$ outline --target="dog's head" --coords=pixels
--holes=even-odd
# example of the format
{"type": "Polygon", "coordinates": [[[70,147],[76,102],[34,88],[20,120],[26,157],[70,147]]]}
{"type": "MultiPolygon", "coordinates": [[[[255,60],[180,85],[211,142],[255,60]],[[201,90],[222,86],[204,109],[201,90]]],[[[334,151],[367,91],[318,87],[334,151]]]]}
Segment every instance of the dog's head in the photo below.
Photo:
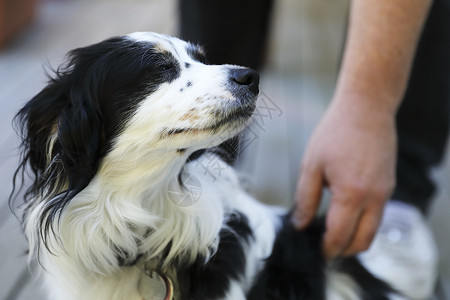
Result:
{"type": "Polygon", "coordinates": [[[196,150],[215,146],[240,132],[247,124],[253,112],[258,92],[258,74],[251,69],[229,65],[207,65],[202,48],[172,37],[151,33],[134,33],[129,35],[112,38],[90,46],[70,51],[68,63],[57,70],[55,75],[44,89],[22,108],[16,119],[23,128],[24,153],[21,168],[29,163],[36,179],[26,194],[30,197],[45,194],[57,194],[67,190],[68,197],[84,189],[110,156],[109,168],[114,168],[114,161],[127,161],[137,166],[152,153],[160,153],[162,157],[169,152],[185,158],[196,150]]]}

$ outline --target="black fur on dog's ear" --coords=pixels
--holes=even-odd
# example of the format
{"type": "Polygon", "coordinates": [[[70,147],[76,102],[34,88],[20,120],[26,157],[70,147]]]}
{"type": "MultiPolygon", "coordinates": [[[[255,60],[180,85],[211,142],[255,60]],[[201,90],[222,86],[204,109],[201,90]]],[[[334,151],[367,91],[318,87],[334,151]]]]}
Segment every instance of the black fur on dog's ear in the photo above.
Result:
{"type": "MultiPolygon", "coordinates": [[[[21,134],[22,142],[22,155],[20,164],[15,175],[14,184],[20,175],[23,181],[27,166],[31,170],[33,181],[31,187],[26,190],[24,198],[27,203],[36,198],[45,198],[50,200],[46,204],[42,221],[46,223],[41,227],[42,232],[47,232],[52,221],[73,197],[77,193],[87,186],[97,170],[104,143],[104,131],[102,127],[101,114],[98,106],[98,101],[89,89],[81,84],[81,74],[75,74],[76,65],[70,65],[69,70],[58,70],[55,77],[50,80],[49,84],[20,110],[14,119],[15,125],[21,134]]],[[[93,91],[96,87],[91,87],[93,91]]]]}
{"type": "MultiPolygon", "coordinates": [[[[51,80],[51,83],[31,100],[18,112],[13,121],[15,129],[19,133],[21,140],[22,154],[20,164],[15,175],[14,182],[15,184],[18,175],[22,175],[22,182],[28,164],[34,178],[33,185],[25,192],[25,200],[34,195],[39,195],[47,180],[44,174],[51,160],[54,160],[56,166],[55,156],[57,151],[54,146],[53,149],[49,149],[49,143],[56,142],[51,140],[52,135],[56,136],[57,124],[61,110],[67,103],[67,97],[65,97],[65,88],[59,80],[51,80]]],[[[52,173],[47,171],[47,174],[52,173]]]]}
{"type": "Polygon", "coordinates": [[[14,175],[14,187],[10,199],[11,204],[23,185],[26,169],[30,169],[33,183],[25,192],[24,201],[28,207],[35,201],[45,201],[45,207],[41,218],[42,222],[40,230],[47,233],[53,221],[76,194],[86,187],[97,172],[102,159],[111,148],[115,138],[124,127],[131,114],[135,111],[141,101],[158,88],[160,84],[174,80],[179,74],[179,65],[166,53],[162,53],[154,44],[138,42],[122,37],[115,37],[93,45],[73,50],[69,54],[68,63],[59,68],[50,79],[48,85],[19,111],[14,120],[17,129],[22,138],[22,155],[19,167],[14,175]],[[16,182],[21,182],[20,188],[16,188],[16,182]]]}

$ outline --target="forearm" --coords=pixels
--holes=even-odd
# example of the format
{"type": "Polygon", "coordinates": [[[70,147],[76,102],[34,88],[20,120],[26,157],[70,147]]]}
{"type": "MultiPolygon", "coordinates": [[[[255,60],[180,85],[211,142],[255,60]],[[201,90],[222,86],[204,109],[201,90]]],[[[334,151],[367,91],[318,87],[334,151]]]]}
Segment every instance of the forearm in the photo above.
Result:
{"type": "Polygon", "coordinates": [[[379,111],[383,114],[388,113],[394,115],[403,95],[407,82],[416,46],[431,0],[352,0],[349,29],[347,38],[346,47],[335,96],[335,102],[346,102],[350,105],[363,108],[375,112],[379,111]]]}

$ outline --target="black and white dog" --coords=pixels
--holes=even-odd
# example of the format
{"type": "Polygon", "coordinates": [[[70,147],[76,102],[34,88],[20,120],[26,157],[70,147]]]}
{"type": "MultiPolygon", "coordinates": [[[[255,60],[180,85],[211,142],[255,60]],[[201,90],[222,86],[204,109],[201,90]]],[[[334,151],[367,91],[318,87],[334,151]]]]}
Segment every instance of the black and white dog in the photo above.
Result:
{"type": "Polygon", "coordinates": [[[386,299],[393,291],[384,283],[371,276],[355,258],[335,262],[332,267],[326,267],[320,251],[323,222],[318,221],[303,233],[294,230],[285,211],[258,203],[240,187],[236,173],[222,160],[223,152],[217,146],[240,133],[250,123],[258,93],[259,76],[254,70],[232,65],[207,65],[201,48],[173,37],[151,33],[133,33],[71,51],[67,64],[59,68],[47,86],[21,109],[16,118],[22,133],[23,150],[21,163],[16,173],[17,180],[24,177],[27,169],[32,171],[33,183],[25,193],[24,230],[30,246],[30,258],[42,267],[50,299],[131,299],[190,299],[194,300],[215,299],[386,299]],[[214,167],[204,169],[213,162],[214,167]]]}

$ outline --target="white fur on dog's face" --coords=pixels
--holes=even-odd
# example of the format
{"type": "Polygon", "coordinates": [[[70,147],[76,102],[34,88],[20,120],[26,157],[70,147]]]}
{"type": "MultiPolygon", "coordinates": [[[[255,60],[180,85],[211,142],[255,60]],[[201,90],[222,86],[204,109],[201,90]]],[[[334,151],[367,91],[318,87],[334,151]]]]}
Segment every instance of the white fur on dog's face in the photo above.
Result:
{"type": "Polygon", "coordinates": [[[127,36],[131,39],[141,42],[147,42],[167,56],[169,60],[176,60],[169,63],[167,67],[179,67],[179,76],[171,82],[164,83],[141,102],[136,112],[117,141],[116,147],[120,148],[122,143],[130,144],[129,138],[133,136],[138,139],[140,145],[145,144],[149,147],[161,147],[169,151],[180,149],[193,151],[202,148],[214,146],[235,135],[246,126],[255,106],[256,94],[249,92],[247,88],[234,83],[230,79],[230,71],[245,68],[231,65],[207,65],[195,58],[202,54],[201,49],[193,45],[172,37],[151,33],[135,33],[127,36]],[[170,65],[174,63],[178,66],[170,65]]]}

